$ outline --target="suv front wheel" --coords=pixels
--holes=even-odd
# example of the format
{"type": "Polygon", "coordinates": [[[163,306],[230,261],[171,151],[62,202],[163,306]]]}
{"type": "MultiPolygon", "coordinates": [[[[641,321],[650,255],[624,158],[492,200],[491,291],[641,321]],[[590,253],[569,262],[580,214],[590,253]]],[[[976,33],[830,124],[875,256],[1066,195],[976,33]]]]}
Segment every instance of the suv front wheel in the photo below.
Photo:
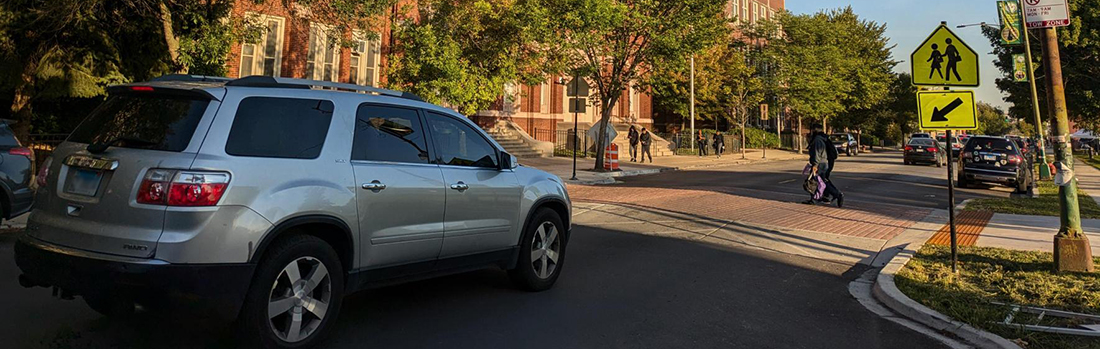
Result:
{"type": "Polygon", "coordinates": [[[259,346],[266,348],[301,348],[310,347],[317,343],[332,326],[339,312],[344,291],[344,274],[337,254],[325,241],[311,235],[295,235],[275,242],[258,266],[241,315],[241,324],[246,335],[245,341],[259,340],[259,346]]]}
{"type": "Polygon", "coordinates": [[[546,208],[538,210],[526,227],[520,242],[520,250],[516,268],[509,271],[510,277],[518,287],[532,291],[542,291],[551,288],[559,276],[564,263],[565,255],[565,248],[567,244],[564,225],[557,212],[546,208]]]}

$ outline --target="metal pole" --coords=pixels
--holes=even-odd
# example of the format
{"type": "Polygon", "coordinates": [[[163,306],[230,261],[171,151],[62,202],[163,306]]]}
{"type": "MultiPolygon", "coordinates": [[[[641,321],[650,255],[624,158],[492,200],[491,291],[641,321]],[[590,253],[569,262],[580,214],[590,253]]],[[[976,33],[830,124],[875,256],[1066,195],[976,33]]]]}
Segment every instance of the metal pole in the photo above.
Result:
{"type": "MultiPolygon", "coordinates": [[[[578,105],[574,105],[574,136],[573,143],[574,143],[572,176],[571,180],[577,180],[577,153],[578,151],[577,146],[579,134],[578,125],[578,105]]],[[[579,76],[575,75],[573,81],[575,93],[578,89],[579,85],[578,80],[579,76]]],[[[580,99],[578,98],[571,99],[576,103],[580,99]]],[[[587,150],[585,147],[586,154],[587,156],[587,150]]]]}
{"type": "MultiPolygon", "coordinates": [[[[1047,180],[1051,179],[1051,175],[1047,160],[1045,153],[1045,146],[1043,125],[1040,114],[1039,101],[1037,93],[1037,87],[1034,75],[1033,59],[1030,44],[1030,32],[1024,24],[1022,32],[1024,39],[1025,52],[1027,61],[1026,66],[1033,104],[1033,114],[1036,125],[1038,142],[1038,153],[1041,164],[1040,169],[1040,179],[1047,180]]],[[[1018,8],[1023,11],[1023,5],[1022,1],[1018,1],[1018,8]]]]}
{"type": "MultiPolygon", "coordinates": [[[[1073,168],[1073,157],[1069,140],[1068,114],[1066,105],[1065,94],[1061,70],[1060,57],[1057,39],[1057,33],[1055,28],[1045,28],[1043,41],[1047,74],[1048,88],[1051,93],[1050,107],[1054,120],[1054,130],[1052,139],[1055,155],[1055,161],[1061,164],[1064,170],[1073,168]]],[[[1060,188],[1061,224],[1059,236],[1081,236],[1081,230],[1076,181],[1071,181],[1060,188]]]]}
{"type": "Polygon", "coordinates": [[[694,87],[695,81],[695,72],[694,55],[692,54],[690,58],[690,116],[691,134],[692,140],[690,149],[694,152],[695,148],[695,91],[694,87]]]}
{"type": "Polygon", "coordinates": [[[953,143],[953,135],[951,130],[946,130],[947,143],[946,148],[948,168],[947,174],[948,180],[948,206],[949,214],[950,236],[952,260],[952,271],[958,273],[957,264],[958,259],[957,242],[957,236],[955,220],[954,177],[954,161],[952,153],[953,143]]]}

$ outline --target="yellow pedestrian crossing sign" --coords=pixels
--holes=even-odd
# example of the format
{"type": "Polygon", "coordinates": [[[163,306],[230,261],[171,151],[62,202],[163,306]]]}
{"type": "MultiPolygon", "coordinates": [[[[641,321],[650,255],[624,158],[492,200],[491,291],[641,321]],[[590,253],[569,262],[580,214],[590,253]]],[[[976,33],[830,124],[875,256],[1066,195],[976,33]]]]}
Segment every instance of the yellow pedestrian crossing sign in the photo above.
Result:
{"type": "Polygon", "coordinates": [[[917,97],[920,122],[920,128],[926,130],[973,130],[978,127],[976,106],[973,91],[923,91],[917,93],[917,97]]]}
{"type": "Polygon", "coordinates": [[[942,86],[979,87],[979,68],[980,64],[978,54],[949,29],[946,25],[941,24],[912,54],[910,58],[912,75],[912,84],[919,86],[942,86]]]}

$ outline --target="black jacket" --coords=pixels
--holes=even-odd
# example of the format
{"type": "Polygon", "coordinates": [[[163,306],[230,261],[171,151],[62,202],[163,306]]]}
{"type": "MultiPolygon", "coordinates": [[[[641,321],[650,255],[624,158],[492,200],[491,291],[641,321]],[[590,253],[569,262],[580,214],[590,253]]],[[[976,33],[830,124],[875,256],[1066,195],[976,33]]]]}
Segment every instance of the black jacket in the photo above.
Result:
{"type": "MultiPolygon", "coordinates": [[[[809,160],[810,164],[815,166],[822,162],[827,163],[828,161],[828,148],[833,147],[823,132],[817,132],[812,135],[809,147],[809,160]]],[[[833,152],[835,152],[835,148],[834,146],[833,152]]]]}
{"type": "Polygon", "coordinates": [[[639,141],[639,133],[638,131],[634,129],[630,129],[628,133],[628,139],[631,145],[637,145],[639,141]]]}
{"type": "Polygon", "coordinates": [[[642,133],[640,136],[640,141],[642,146],[644,147],[648,147],[651,143],[651,138],[650,133],[646,132],[647,133],[642,133]]]}

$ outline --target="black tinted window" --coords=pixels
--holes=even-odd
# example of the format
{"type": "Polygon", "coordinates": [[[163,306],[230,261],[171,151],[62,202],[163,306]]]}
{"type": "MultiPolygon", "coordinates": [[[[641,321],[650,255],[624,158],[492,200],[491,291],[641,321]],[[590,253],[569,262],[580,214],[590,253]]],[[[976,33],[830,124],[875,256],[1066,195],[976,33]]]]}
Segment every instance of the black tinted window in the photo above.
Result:
{"type": "Polygon", "coordinates": [[[427,116],[428,124],[431,129],[437,152],[441,164],[463,166],[494,168],[498,167],[496,151],[484,137],[472,127],[465,123],[447,116],[429,112],[427,116]]]}
{"type": "Polygon", "coordinates": [[[426,143],[426,139],[420,119],[416,110],[396,107],[369,105],[361,105],[358,109],[352,157],[353,160],[364,160],[415,163],[429,163],[429,158],[426,143]]]}
{"type": "Polygon", "coordinates": [[[915,138],[911,140],[910,139],[909,145],[926,146],[933,146],[934,144],[933,140],[930,138],[915,138]]]}
{"type": "Polygon", "coordinates": [[[325,141],[331,121],[334,104],[326,100],[280,98],[264,97],[252,97],[241,100],[226,145],[226,153],[231,155],[261,157],[312,159],[319,156],[325,141]]]}
{"type": "Polygon", "coordinates": [[[972,138],[967,142],[966,151],[998,152],[1010,153],[1015,152],[1017,146],[1011,141],[1005,139],[989,138],[972,138]]]}
{"type": "Polygon", "coordinates": [[[150,94],[140,95],[116,95],[109,98],[75,129],[68,140],[73,142],[109,144],[114,146],[179,152],[187,147],[208,104],[208,100],[194,99],[185,97],[150,94]]]}
{"type": "Polygon", "coordinates": [[[21,146],[20,143],[9,126],[5,123],[0,122],[0,146],[15,147],[21,146]]]}

